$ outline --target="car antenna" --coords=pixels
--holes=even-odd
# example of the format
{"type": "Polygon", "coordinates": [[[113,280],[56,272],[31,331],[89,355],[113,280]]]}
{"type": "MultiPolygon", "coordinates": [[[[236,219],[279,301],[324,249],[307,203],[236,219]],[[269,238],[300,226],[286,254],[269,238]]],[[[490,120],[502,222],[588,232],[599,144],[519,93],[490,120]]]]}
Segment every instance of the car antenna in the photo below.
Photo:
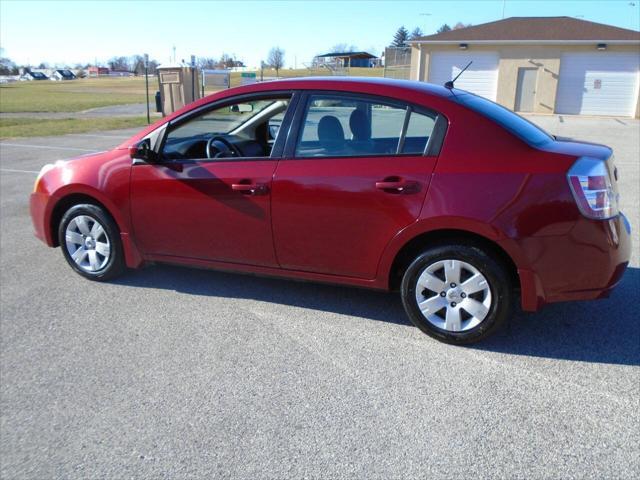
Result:
{"type": "Polygon", "coordinates": [[[454,88],[454,83],[466,70],[473,62],[474,61],[470,61],[458,74],[453,80],[448,81],[444,83],[445,88],[452,89],[454,88]]]}

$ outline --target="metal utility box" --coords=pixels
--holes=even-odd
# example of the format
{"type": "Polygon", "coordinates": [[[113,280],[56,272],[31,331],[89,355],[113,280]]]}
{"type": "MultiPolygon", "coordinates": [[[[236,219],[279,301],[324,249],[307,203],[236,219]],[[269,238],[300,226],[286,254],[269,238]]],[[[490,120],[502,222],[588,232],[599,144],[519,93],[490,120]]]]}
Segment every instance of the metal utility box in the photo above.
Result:
{"type": "Polygon", "coordinates": [[[197,68],[188,66],[163,66],[157,68],[162,111],[163,117],[200,98],[200,76],[198,73],[197,68]]]}

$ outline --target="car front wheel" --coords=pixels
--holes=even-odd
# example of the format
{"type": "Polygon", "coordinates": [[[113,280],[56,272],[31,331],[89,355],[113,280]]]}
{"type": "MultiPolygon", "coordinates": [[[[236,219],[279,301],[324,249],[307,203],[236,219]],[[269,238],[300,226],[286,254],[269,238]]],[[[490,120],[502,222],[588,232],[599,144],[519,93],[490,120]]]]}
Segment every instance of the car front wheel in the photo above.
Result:
{"type": "Polygon", "coordinates": [[[72,207],[64,214],[59,225],[58,234],[59,242],[64,256],[71,268],[81,275],[88,279],[102,281],[111,279],[121,274],[125,269],[123,250],[117,225],[105,210],[95,205],[89,204],[80,204],[72,207]]]}
{"type": "Polygon", "coordinates": [[[404,308],[412,322],[425,333],[445,343],[458,344],[468,344],[477,342],[489,336],[501,327],[508,319],[513,301],[513,293],[508,276],[502,264],[477,247],[469,245],[451,245],[434,247],[422,253],[409,265],[403,277],[401,291],[404,308]]]}

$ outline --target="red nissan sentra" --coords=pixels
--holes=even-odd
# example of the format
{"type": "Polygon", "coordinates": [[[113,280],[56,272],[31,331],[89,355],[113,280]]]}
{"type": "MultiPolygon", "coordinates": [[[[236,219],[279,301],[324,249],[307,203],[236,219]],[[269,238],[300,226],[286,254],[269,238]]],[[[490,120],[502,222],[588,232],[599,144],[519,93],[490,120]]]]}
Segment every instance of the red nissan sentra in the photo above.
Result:
{"type": "Polygon", "coordinates": [[[463,344],[482,340],[506,322],[516,301],[526,311],[535,311],[548,302],[605,298],[622,277],[630,256],[630,226],[618,207],[617,172],[610,147],[556,138],[505,108],[469,92],[424,83],[378,79],[312,78],[261,83],[232,89],[201,99],[151,126],[113,150],[45,166],[37,178],[31,200],[31,214],[37,236],[51,247],[59,246],[72,269],[90,280],[107,280],[149,262],[163,262],[397,291],[412,322],[428,335],[445,342],[463,344]]]}

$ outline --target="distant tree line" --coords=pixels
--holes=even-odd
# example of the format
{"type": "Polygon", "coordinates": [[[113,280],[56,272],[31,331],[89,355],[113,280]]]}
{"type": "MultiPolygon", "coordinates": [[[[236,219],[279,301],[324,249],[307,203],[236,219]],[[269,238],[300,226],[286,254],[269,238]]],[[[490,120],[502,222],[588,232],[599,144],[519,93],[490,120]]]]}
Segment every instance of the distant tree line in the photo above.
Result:
{"type": "MultiPolygon", "coordinates": [[[[132,72],[138,75],[143,75],[145,71],[144,64],[144,56],[139,54],[129,56],[115,56],[108,60],[105,65],[112,71],[121,71],[132,72]]],[[[223,53],[220,58],[206,57],[199,57],[196,61],[197,66],[202,69],[218,69],[238,67],[243,67],[245,63],[236,59],[235,56],[223,53]]],[[[40,63],[37,67],[30,65],[17,65],[8,57],[0,56],[0,75],[15,75],[19,74],[20,68],[30,69],[32,68],[45,69],[52,68],[49,64],[45,62],[40,63]]],[[[72,68],[82,75],[87,68],[94,65],[91,63],[82,64],[77,62],[73,67],[66,65],[54,65],[58,68],[72,68]]],[[[271,66],[278,69],[282,68],[284,57],[284,50],[279,49],[279,56],[280,60],[276,62],[278,55],[272,59],[275,63],[271,66]]],[[[150,59],[148,65],[148,74],[155,74],[157,69],[160,64],[157,60],[150,59]]]]}
{"type": "MultiPolygon", "coordinates": [[[[144,74],[144,55],[134,55],[129,57],[123,56],[112,57],[107,63],[108,67],[112,70],[119,71],[127,71],[132,72],[138,75],[144,74]]],[[[18,75],[21,67],[28,70],[33,68],[44,69],[52,68],[48,63],[42,62],[35,67],[31,65],[18,65],[7,57],[0,57],[0,75],[18,75]]],[[[73,68],[81,76],[87,68],[94,65],[91,63],[76,63],[71,67],[68,65],[53,65],[54,68],[73,68]]],[[[156,60],[149,59],[148,70],[150,74],[154,74],[159,64],[156,60]]]]}
{"type": "MultiPolygon", "coordinates": [[[[132,72],[138,75],[144,74],[145,70],[144,65],[144,55],[137,54],[128,57],[124,56],[119,56],[113,57],[106,63],[111,71],[125,71],[132,72]]],[[[148,74],[154,74],[159,64],[156,60],[150,59],[148,65],[148,74]]]]}
{"type": "Polygon", "coordinates": [[[241,61],[236,59],[234,55],[230,55],[224,52],[219,59],[211,57],[201,57],[197,58],[196,62],[197,66],[201,69],[221,69],[239,67],[243,67],[244,63],[241,61]]]}

